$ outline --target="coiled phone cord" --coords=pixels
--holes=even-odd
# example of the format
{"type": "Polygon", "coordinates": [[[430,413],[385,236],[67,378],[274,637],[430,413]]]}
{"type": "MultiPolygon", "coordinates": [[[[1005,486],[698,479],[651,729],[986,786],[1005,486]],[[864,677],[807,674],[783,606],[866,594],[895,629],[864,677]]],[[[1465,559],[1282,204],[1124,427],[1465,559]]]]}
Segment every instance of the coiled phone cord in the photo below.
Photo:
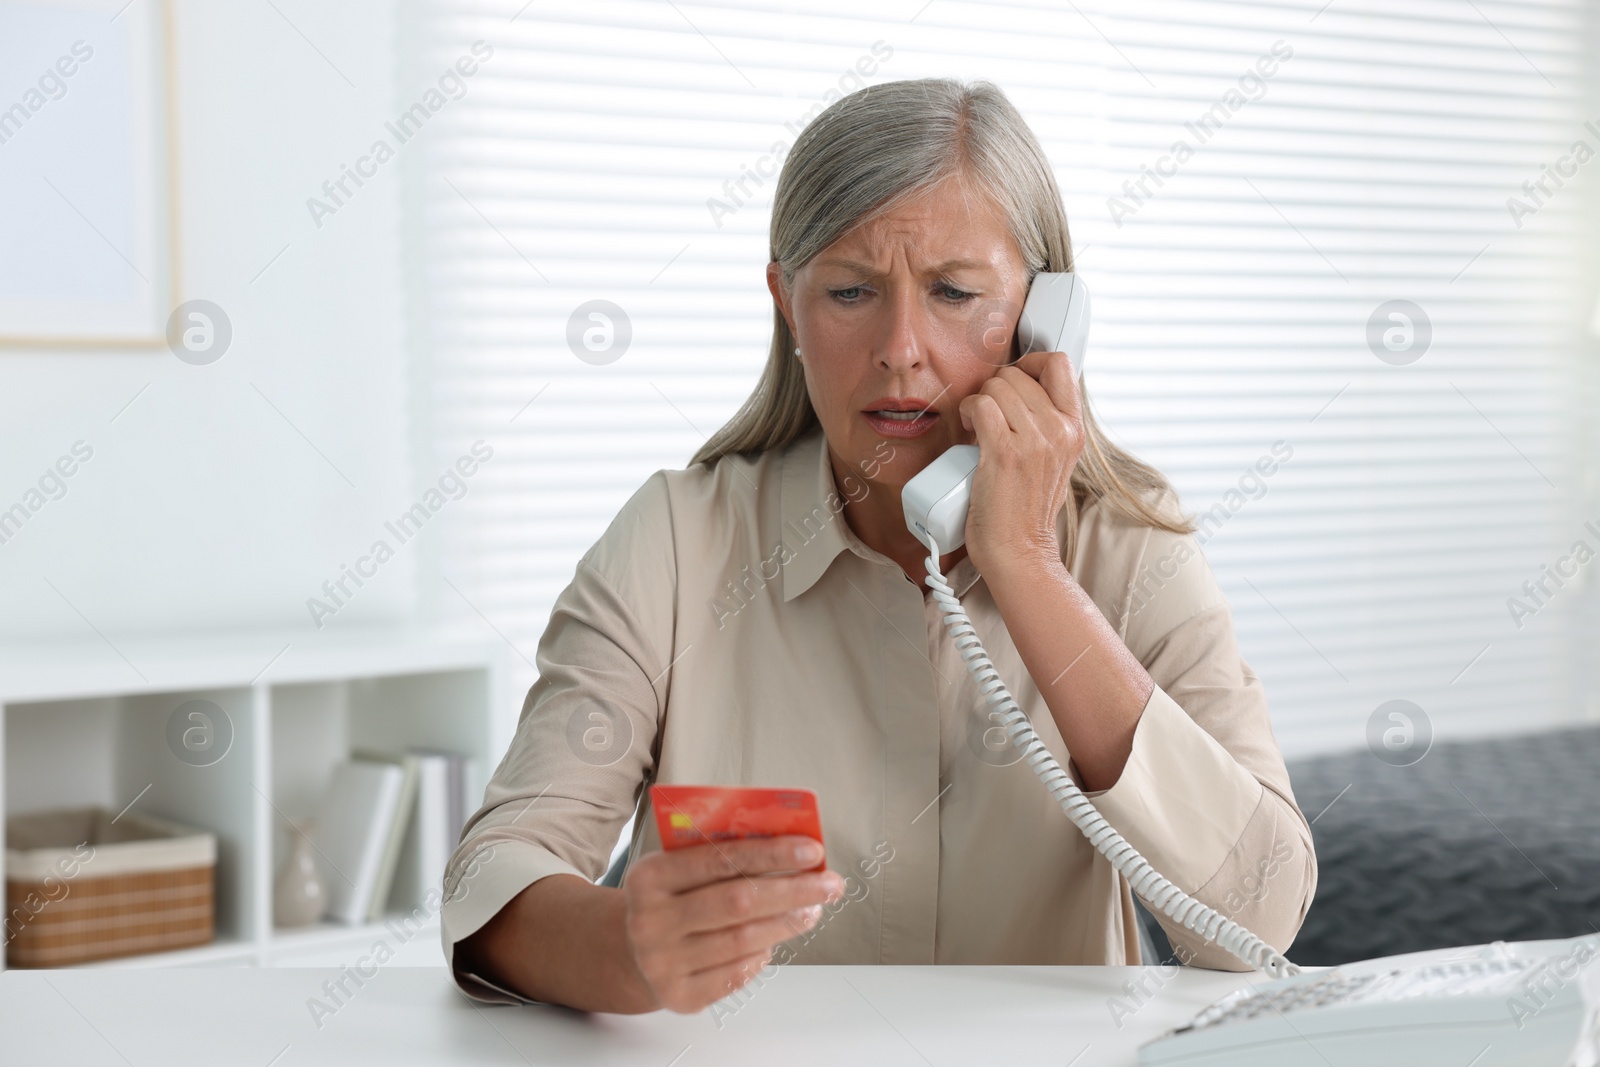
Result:
{"type": "Polygon", "coordinates": [[[1025,760],[1071,820],[1146,903],[1210,942],[1215,942],[1237,958],[1275,979],[1299,974],[1299,968],[1251,932],[1189,895],[1163,876],[1107,822],[1050,753],[999,676],[953,590],[939,569],[939,549],[933,542],[926,565],[930,585],[956,647],[991,708],[1001,716],[1007,735],[1023,749],[1025,760]]]}

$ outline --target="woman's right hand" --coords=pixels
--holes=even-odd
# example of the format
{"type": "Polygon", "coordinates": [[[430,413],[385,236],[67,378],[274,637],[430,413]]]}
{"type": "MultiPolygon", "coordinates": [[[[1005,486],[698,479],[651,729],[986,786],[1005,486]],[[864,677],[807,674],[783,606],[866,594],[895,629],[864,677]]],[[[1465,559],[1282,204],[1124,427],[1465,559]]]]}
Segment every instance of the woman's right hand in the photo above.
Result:
{"type": "Polygon", "coordinates": [[[844,881],[834,872],[806,870],[824,859],[822,845],[807,836],[784,836],[723,842],[670,851],[658,850],[640,858],[628,872],[623,888],[626,901],[626,934],[636,965],[660,1007],[681,1013],[695,1013],[744,985],[769,962],[774,946],[813,927],[821,916],[821,905],[842,896],[844,881]]]}

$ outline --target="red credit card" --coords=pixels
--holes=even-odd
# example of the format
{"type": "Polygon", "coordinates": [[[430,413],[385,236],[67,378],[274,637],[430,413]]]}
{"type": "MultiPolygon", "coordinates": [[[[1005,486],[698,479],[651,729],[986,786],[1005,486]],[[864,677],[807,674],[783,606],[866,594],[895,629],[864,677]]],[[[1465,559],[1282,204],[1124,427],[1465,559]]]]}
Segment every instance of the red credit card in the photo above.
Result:
{"type": "MultiPolygon", "coordinates": [[[[651,800],[663,849],[670,850],[711,842],[792,834],[806,835],[822,843],[822,834],[816,794],[808,789],[674,785],[651,785],[651,800]]],[[[825,861],[811,869],[824,869],[825,861]]]]}

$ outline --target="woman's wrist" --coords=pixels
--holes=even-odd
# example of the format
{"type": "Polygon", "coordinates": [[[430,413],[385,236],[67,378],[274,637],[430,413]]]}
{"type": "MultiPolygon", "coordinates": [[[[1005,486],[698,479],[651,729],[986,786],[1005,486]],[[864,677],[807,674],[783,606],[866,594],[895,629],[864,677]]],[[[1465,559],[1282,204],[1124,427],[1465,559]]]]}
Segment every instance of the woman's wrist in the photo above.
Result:
{"type": "Polygon", "coordinates": [[[456,966],[530,999],[560,1004],[580,1010],[634,1013],[652,1011],[658,1007],[632,956],[625,929],[626,903],[621,890],[601,887],[570,875],[550,875],[526,887],[476,932],[456,945],[456,966]]]}
{"type": "Polygon", "coordinates": [[[998,597],[1001,589],[1014,588],[1025,590],[1041,581],[1057,581],[1071,576],[1062,560],[1059,547],[1053,539],[1026,542],[999,553],[979,569],[991,591],[998,597]]]}

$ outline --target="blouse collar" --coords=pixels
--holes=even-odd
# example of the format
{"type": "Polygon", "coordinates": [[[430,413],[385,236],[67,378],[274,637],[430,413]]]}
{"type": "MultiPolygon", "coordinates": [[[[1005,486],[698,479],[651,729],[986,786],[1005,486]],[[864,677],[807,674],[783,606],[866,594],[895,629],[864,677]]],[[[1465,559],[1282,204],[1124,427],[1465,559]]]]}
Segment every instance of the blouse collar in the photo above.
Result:
{"type": "MultiPolygon", "coordinates": [[[[861,542],[842,515],[848,495],[839,491],[828,455],[825,435],[816,429],[785,448],[781,461],[780,495],[781,541],[792,554],[782,568],[783,598],[786,603],[805,592],[820,579],[840,553],[847,550],[868,561],[900,570],[898,563],[861,542]]],[[[958,596],[964,594],[980,576],[969,559],[964,557],[947,577],[958,596]]],[[[855,487],[847,487],[852,494],[861,491],[855,487]]]]}

